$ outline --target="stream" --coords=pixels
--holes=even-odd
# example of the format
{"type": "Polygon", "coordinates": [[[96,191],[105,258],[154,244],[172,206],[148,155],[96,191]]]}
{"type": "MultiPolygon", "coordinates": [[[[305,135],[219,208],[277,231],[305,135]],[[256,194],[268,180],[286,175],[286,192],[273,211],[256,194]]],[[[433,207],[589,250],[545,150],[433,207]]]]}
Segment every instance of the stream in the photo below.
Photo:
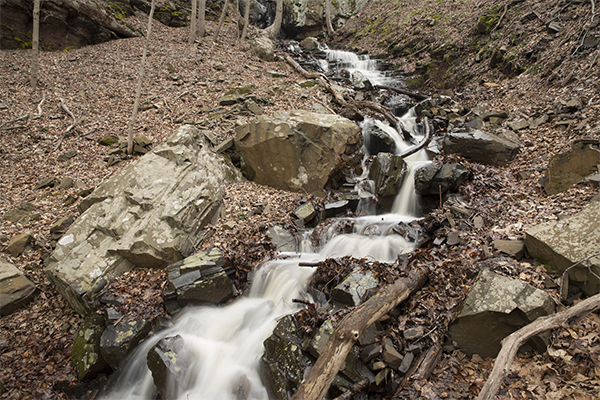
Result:
{"type": "MultiPolygon", "coordinates": [[[[259,377],[259,363],[264,349],[263,342],[272,332],[279,318],[302,308],[293,299],[308,296],[304,291],[315,268],[298,266],[300,262],[310,262],[349,255],[360,258],[364,257],[383,262],[395,262],[399,254],[413,251],[414,245],[391,231],[401,221],[407,222],[418,218],[418,200],[414,190],[414,170],[428,162],[426,152],[422,150],[405,159],[409,167],[409,171],[394,202],[391,214],[371,215],[374,211],[368,194],[359,189],[364,198],[359,206],[360,211],[371,214],[354,219],[354,233],[336,235],[330,230],[326,237],[327,243],[317,254],[306,240],[302,245],[302,253],[286,254],[288,258],[269,261],[258,268],[254,274],[249,294],[237,299],[227,306],[207,306],[187,308],[174,318],[172,326],[145,340],[134,352],[105,400],[139,399],[154,400],[157,394],[151,373],[146,364],[147,352],[161,339],[179,334],[184,339],[187,352],[192,356],[193,362],[186,372],[184,381],[178,383],[186,389],[177,392],[177,399],[182,400],[238,399],[240,384],[246,388],[244,398],[255,399],[268,399],[268,394],[259,377]]],[[[351,72],[357,69],[374,84],[389,84],[389,79],[376,70],[376,63],[352,53],[327,50],[327,56],[330,62],[336,60],[351,72]]],[[[373,121],[395,139],[397,154],[412,146],[403,142],[399,134],[383,122],[373,121]]],[[[412,110],[401,119],[407,129],[419,140],[419,136],[415,131],[415,116],[412,110]]],[[[364,186],[368,170],[357,179],[357,185],[364,186]]]]}

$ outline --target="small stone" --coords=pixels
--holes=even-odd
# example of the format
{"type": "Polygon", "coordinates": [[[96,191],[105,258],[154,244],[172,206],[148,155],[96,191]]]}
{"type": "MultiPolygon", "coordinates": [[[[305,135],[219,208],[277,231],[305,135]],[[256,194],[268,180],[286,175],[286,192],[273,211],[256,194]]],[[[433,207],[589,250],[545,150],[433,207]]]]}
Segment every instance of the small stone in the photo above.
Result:
{"type": "Polygon", "coordinates": [[[69,177],[64,177],[60,182],[57,187],[57,189],[65,189],[70,188],[73,184],[73,179],[69,177]]]}
{"type": "Polygon", "coordinates": [[[15,236],[10,240],[6,246],[6,250],[14,257],[17,257],[23,253],[27,245],[33,240],[33,236],[29,232],[25,232],[15,236]]]}
{"type": "Polygon", "coordinates": [[[526,119],[520,119],[516,120],[509,123],[509,126],[512,130],[517,131],[525,129],[529,127],[529,121],[526,119]]]}
{"type": "Polygon", "coordinates": [[[296,209],[293,213],[297,218],[304,221],[304,222],[308,222],[312,220],[316,215],[317,214],[315,209],[312,203],[311,202],[307,202],[296,209]]]}
{"type": "Polygon", "coordinates": [[[396,350],[391,342],[388,337],[383,347],[383,359],[386,364],[391,367],[395,369],[399,367],[402,362],[403,358],[401,354],[396,350]]]}
{"type": "Polygon", "coordinates": [[[502,253],[506,254],[513,257],[517,259],[517,260],[522,258],[524,254],[524,249],[525,245],[523,240],[496,240],[492,243],[494,244],[494,248],[502,253]]]}
{"type": "Polygon", "coordinates": [[[452,231],[454,232],[450,232],[447,236],[447,244],[450,246],[460,244],[460,236],[461,232],[459,231],[452,231]]]}
{"type": "Polygon", "coordinates": [[[424,334],[424,328],[421,326],[415,326],[417,327],[409,328],[404,330],[404,338],[409,341],[414,340],[420,337],[424,334]]]}
{"type": "Polygon", "coordinates": [[[74,149],[72,149],[65,152],[64,152],[57,157],[57,162],[64,162],[76,156],[77,155],[77,151],[74,149]]]}
{"type": "Polygon", "coordinates": [[[539,117],[534,119],[533,120],[532,124],[530,126],[531,128],[535,128],[549,121],[549,116],[546,114],[544,114],[539,117]]]}
{"type": "Polygon", "coordinates": [[[482,229],[484,226],[484,220],[481,216],[477,215],[479,216],[475,216],[473,220],[473,226],[477,229],[482,229]]]}
{"type": "Polygon", "coordinates": [[[36,183],[35,187],[34,185],[34,190],[37,190],[42,189],[48,187],[54,186],[56,179],[56,178],[51,176],[42,179],[36,183]]]}
{"type": "Polygon", "coordinates": [[[414,359],[414,357],[413,353],[408,352],[404,357],[401,364],[398,368],[398,371],[403,374],[406,374],[410,368],[411,365],[414,359]]]}

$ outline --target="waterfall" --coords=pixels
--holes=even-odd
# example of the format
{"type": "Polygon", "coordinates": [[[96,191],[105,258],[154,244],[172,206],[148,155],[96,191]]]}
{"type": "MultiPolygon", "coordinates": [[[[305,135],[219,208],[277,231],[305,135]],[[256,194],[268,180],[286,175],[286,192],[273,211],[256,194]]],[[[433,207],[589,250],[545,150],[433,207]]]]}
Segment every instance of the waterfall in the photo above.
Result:
{"type": "MultiPolygon", "coordinates": [[[[392,213],[383,215],[370,215],[354,219],[354,233],[335,235],[332,228],[328,235],[328,242],[319,253],[313,253],[306,233],[301,243],[302,252],[292,259],[268,261],[257,269],[252,280],[250,293],[226,306],[210,306],[187,308],[175,318],[172,325],[147,339],[136,349],[118,380],[104,400],[153,400],[157,397],[152,375],[146,365],[147,352],[160,340],[172,336],[179,335],[184,339],[186,352],[195,360],[185,373],[185,387],[178,391],[177,400],[188,400],[237,399],[236,388],[243,382],[249,392],[248,398],[268,400],[268,396],[259,376],[258,367],[264,349],[263,342],[272,332],[279,318],[300,308],[291,301],[296,298],[308,298],[303,291],[315,269],[298,266],[301,261],[315,261],[348,255],[365,257],[384,262],[394,262],[400,253],[413,251],[414,245],[391,231],[398,222],[415,220],[418,206],[413,183],[414,170],[428,161],[423,150],[405,160],[410,168],[394,204],[392,213]]],[[[359,70],[375,82],[384,77],[373,69],[374,62],[347,52],[328,51],[329,60],[339,60],[350,70],[359,70]]],[[[399,153],[408,147],[395,130],[383,123],[375,122],[396,140],[396,151],[399,153]]],[[[366,172],[359,179],[357,190],[362,195],[372,191],[366,172]]],[[[415,115],[410,113],[402,118],[406,128],[414,132],[415,115]]],[[[361,211],[374,211],[367,201],[361,204],[361,211]]]]}

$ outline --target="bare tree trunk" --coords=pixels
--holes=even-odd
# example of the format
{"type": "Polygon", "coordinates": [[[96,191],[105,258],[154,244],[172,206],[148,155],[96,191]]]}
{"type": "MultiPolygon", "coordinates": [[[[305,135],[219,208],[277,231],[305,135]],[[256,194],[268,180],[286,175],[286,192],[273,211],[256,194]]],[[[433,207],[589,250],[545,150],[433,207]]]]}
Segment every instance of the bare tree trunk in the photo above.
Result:
{"type": "Polygon", "coordinates": [[[244,40],[247,33],[249,22],[250,2],[252,0],[246,0],[245,6],[244,23],[240,39],[240,42],[244,40]]]}
{"type": "Polygon", "coordinates": [[[225,16],[227,12],[227,9],[229,5],[229,0],[225,0],[225,1],[221,15],[219,21],[218,26],[216,32],[214,36],[214,42],[217,42],[218,40],[219,35],[225,16]]]}
{"type": "Polygon", "coordinates": [[[144,75],[144,70],[148,46],[151,34],[153,16],[155,9],[155,1],[157,0],[152,0],[151,5],[151,9],[148,18],[148,27],[146,37],[140,68],[138,79],[135,102],[134,103],[134,108],[129,124],[128,128],[127,149],[127,153],[131,155],[133,150],[133,127],[138,111],[141,94],[142,83],[144,75]]]}
{"type": "Polygon", "coordinates": [[[239,0],[235,0],[235,4],[234,6],[235,10],[234,12],[236,23],[236,39],[238,39],[239,41],[240,35],[240,29],[241,15],[239,11],[239,0]]]}
{"type": "Polygon", "coordinates": [[[196,24],[197,16],[196,18],[197,10],[197,0],[192,0],[191,6],[192,6],[191,16],[190,21],[190,28],[188,41],[188,45],[192,46],[193,45],[196,38],[196,24]]]}
{"type": "Polygon", "coordinates": [[[532,337],[549,330],[562,327],[566,328],[574,322],[582,318],[591,312],[600,309],[600,294],[596,294],[572,307],[556,314],[538,318],[533,322],[518,330],[502,340],[502,347],[494,363],[494,368],[476,400],[493,400],[500,387],[508,373],[513,359],[520,347],[532,337]]]}
{"type": "Polygon", "coordinates": [[[197,31],[198,33],[198,37],[202,38],[205,34],[205,16],[206,0],[199,0],[199,9],[198,14],[199,12],[198,23],[197,31]]]}
{"type": "Polygon", "coordinates": [[[358,306],[344,318],[334,330],[321,354],[294,395],[290,400],[315,400],[322,399],[326,394],[332,382],[345,361],[348,354],[356,341],[367,328],[402,302],[413,292],[424,285],[427,279],[427,271],[424,267],[411,271],[409,276],[399,279],[395,282],[386,286],[364,303],[358,306]]]}
{"type": "Polygon", "coordinates": [[[34,0],[33,21],[32,45],[31,78],[31,87],[35,90],[37,85],[38,77],[38,72],[39,62],[38,58],[39,54],[39,22],[40,6],[41,0],[34,0]]]}
{"type": "Polygon", "coordinates": [[[332,0],[324,0],[325,16],[326,24],[326,28],[329,35],[332,36],[334,33],[334,31],[331,20],[331,9],[330,11],[331,6],[330,1],[332,0]]]}
{"type": "Polygon", "coordinates": [[[279,33],[281,28],[283,13],[283,0],[276,0],[276,12],[274,22],[271,26],[265,29],[267,36],[274,40],[279,33]]]}

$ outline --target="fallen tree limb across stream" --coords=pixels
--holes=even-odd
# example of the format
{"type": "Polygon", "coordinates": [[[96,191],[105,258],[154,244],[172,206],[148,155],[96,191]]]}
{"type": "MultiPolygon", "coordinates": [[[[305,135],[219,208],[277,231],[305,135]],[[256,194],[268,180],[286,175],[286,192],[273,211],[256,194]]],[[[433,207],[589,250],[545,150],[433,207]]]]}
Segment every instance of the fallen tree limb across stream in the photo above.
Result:
{"type": "Polygon", "coordinates": [[[518,330],[502,340],[502,347],[497,357],[492,371],[489,377],[476,400],[492,400],[495,396],[508,373],[513,359],[520,347],[532,337],[552,329],[561,328],[567,328],[573,323],[594,311],[600,309],[600,294],[596,294],[570,308],[558,313],[548,316],[538,318],[533,322],[518,330]]]}
{"type": "Polygon", "coordinates": [[[319,400],[324,397],[354,344],[366,329],[405,300],[415,291],[424,285],[428,277],[428,271],[424,268],[416,268],[409,272],[408,276],[400,278],[393,283],[384,287],[372,297],[345,316],[334,330],[325,347],[323,352],[310,370],[291,400],[319,400]]]}

